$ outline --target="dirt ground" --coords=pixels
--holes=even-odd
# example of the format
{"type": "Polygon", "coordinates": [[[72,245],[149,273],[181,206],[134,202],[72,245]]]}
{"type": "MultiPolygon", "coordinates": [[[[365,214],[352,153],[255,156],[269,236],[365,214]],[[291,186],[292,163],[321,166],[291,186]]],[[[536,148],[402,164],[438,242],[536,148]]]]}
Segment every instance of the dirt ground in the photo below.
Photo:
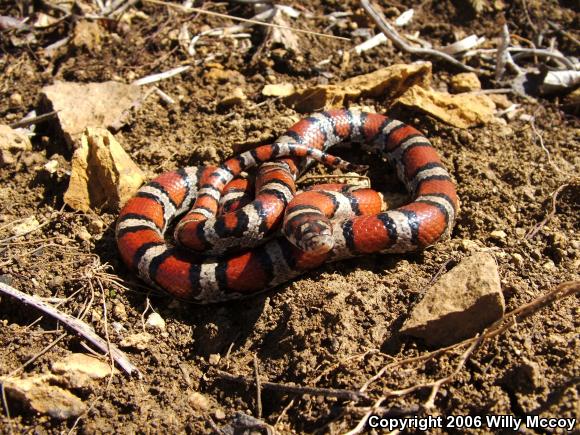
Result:
{"type": "MultiPolygon", "coordinates": [[[[0,433],[63,433],[72,430],[84,433],[200,433],[232,430],[236,415],[258,416],[253,362],[256,358],[262,382],[356,391],[386,364],[432,351],[419,341],[400,335],[397,331],[437,274],[447,271],[474,250],[485,249],[497,258],[507,311],[515,310],[566,281],[580,280],[579,186],[573,179],[580,167],[579,118],[562,109],[560,97],[537,99],[507,95],[526,114],[535,116],[535,131],[526,117],[462,131],[420,113],[404,112],[395,115],[420,129],[432,140],[457,183],[462,208],[451,239],[414,255],[376,255],[327,265],[274,290],[240,302],[203,306],[177,303],[165,295],[150,294],[122,264],[117,253],[113,230],[116,214],[97,211],[82,215],[63,206],[63,195],[69,180],[65,170],[49,175],[41,167],[53,157],[70,170],[71,151],[52,135],[36,135],[32,151],[21,154],[15,164],[0,168],[0,281],[40,297],[69,298],[59,309],[82,318],[115,344],[127,334],[143,332],[143,319],[154,309],[168,324],[143,350],[126,350],[130,360],[143,372],[142,380],[118,375],[72,391],[91,407],[82,418],[62,421],[32,412],[12,397],[5,398],[0,416],[0,433]],[[42,228],[21,238],[8,240],[11,226],[27,216],[36,216],[42,228]],[[561,187],[553,214],[533,237],[526,237],[552,210],[552,194],[561,187]],[[249,386],[220,378],[217,369],[248,378],[249,386]],[[119,332],[110,326],[115,322],[125,328],[119,332]],[[491,235],[501,229],[506,238],[491,235]]],[[[257,27],[249,28],[251,46],[233,38],[204,38],[195,57],[188,56],[176,40],[181,25],[188,22],[191,34],[233,22],[222,18],[183,13],[160,5],[137,3],[137,8],[147,15],[129,21],[101,21],[100,49],[66,48],[50,59],[40,49],[72,33],[74,21],[67,19],[36,35],[37,43],[15,47],[4,33],[0,42],[0,122],[12,124],[35,107],[40,88],[57,80],[96,82],[114,79],[125,82],[182,65],[192,65],[187,72],[156,84],[178,102],[168,106],[152,95],[115,136],[149,177],[178,167],[223,161],[240,142],[269,143],[302,116],[280,101],[260,95],[265,83],[291,82],[299,86],[335,82],[393,64],[420,60],[385,44],[353,57],[345,69],[339,52],[365,40],[357,35],[349,42],[299,34],[300,53],[262,44],[269,32],[257,27]],[[223,109],[217,102],[240,86],[249,98],[247,104],[223,109]],[[212,63],[220,63],[232,78],[216,85],[205,76],[212,63]]],[[[484,340],[455,375],[437,391],[432,409],[423,409],[431,391],[430,387],[386,399],[380,411],[389,415],[540,415],[546,417],[580,417],[580,349],[578,296],[574,295],[545,307],[494,338],[484,340]]],[[[578,47],[570,37],[546,24],[549,19],[578,38],[578,12],[571,1],[488,1],[477,16],[465,1],[377,1],[390,18],[412,6],[416,14],[408,29],[437,46],[448,44],[472,33],[494,39],[504,16],[513,34],[534,41],[540,32],[565,54],[579,56],[578,47]]],[[[368,387],[368,398],[357,401],[323,395],[296,394],[262,388],[260,419],[282,433],[342,433],[354,428],[382,394],[450,376],[466,350],[463,346],[415,363],[396,364],[368,387]]],[[[0,375],[10,373],[37,354],[37,358],[23,369],[26,375],[49,371],[52,362],[70,353],[88,351],[72,332],[45,350],[64,330],[48,317],[30,326],[40,314],[8,297],[0,296],[0,375]]],[[[282,1],[312,15],[288,22],[295,27],[350,37],[355,28],[374,27],[356,1],[282,1]],[[331,12],[353,13],[329,29],[331,12]]],[[[204,8],[248,18],[253,15],[251,5],[205,2],[204,8]]],[[[434,88],[445,89],[455,70],[447,64],[434,62],[434,88]]],[[[356,102],[384,113],[389,102],[365,98],[356,102]]],[[[0,15],[20,16],[21,10],[11,2],[1,2],[0,15]]],[[[483,88],[498,88],[492,77],[482,77],[483,88]]]]}

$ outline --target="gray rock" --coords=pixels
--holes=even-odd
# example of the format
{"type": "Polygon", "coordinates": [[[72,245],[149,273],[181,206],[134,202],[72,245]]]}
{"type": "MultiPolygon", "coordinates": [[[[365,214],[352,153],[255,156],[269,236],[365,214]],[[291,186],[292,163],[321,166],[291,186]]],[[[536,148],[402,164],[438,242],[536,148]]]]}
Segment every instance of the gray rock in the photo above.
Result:
{"type": "Polygon", "coordinates": [[[57,124],[56,131],[61,133],[67,143],[71,148],[75,148],[83,131],[88,127],[112,128],[117,129],[122,126],[130,108],[134,107],[141,100],[142,92],[140,87],[112,81],[85,84],[79,83],[57,81],[55,84],[42,88],[40,98],[40,105],[44,111],[59,111],[55,117],[57,124]]]}
{"type": "Polygon", "coordinates": [[[11,398],[19,401],[38,413],[48,415],[54,419],[63,420],[80,416],[85,412],[87,408],[80,398],[59,386],[51,385],[58,380],[54,375],[48,374],[42,374],[24,378],[0,378],[5,390],[11,398]]]}
{"type": "Polygon", "coordinates": [[[468,257],[446,274],[427,291],[420,303],[416,305],[410,316],[401,329],[402,333],[423,339],[429,346],[442,346],[457,342],[465,338],[473,336],[503,316],[505,307],[497,266],[491,254],[481,252],[468,257]]]}

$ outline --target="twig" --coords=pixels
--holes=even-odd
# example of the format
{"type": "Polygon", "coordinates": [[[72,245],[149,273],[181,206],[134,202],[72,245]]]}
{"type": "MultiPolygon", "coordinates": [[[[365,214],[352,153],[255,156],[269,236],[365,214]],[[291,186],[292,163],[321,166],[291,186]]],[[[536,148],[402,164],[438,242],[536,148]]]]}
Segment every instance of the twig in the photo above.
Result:
{"type": "Polygon", "coordinates": [[[33,117],[29,118],[25,118],[9,125],[13,129],[17,128],[26,127],[37,124],[41,123],[47,120],[55,117],[59,111],[52,111],[50,112],[33,117]]]}
{"type": "Polygon", "coordinates": [[[281,422],[283,418],[287,413],[290,408],[291,408],[295,401],[295,398],[292,398],[284,408],[280,414],[277,418],[275,423],[274,425],[274,429],[281,422]]]}
{"type": "Polygon", "coordinates": [[[161,73],[149,75],[135,81],[131,84],[138,86],[148,84],[167,79],[174,76],[179,74],[191,68],[191,66],[187,65],[185,66],[181,66],[161,73]]]}
{"type": "Polygon", "coordinates": [[[373,405],[353,429],[346,433],[346,435],[355,435],[361,432],[365,427],[367,422],[371,415],[376,414],[381,407],[382,402],[391,397],[398,397],[407,395],[420,389],[429,388],[433,388],[427,400],[423,405],[423,409],[431,409],[434,405],[434,401],[437,393],[442,385],[453,379],[461,370],[470,356],[483,339],[483,335],[478,337],[474,341],[462,355],[454,371],[449,375],[434,381],[427,383],[417,384],[407,388],[399,390],[389,390],[376,400],[373,405]]]}
{"type": "Polygon", "coordinates": [[[481,343],[483,339],[483,335],[478,337],[479,339],[473,342],[471,346],[467,349],[461,357],[457,365],[455,370],[449,375],[436,381],[431,383],[432,390],[428,399],[422,406],[426,409],[430,409],[434,407],[434,401],[437,394],[439,390],[442,385],[448,382],[459,373],[477,346],[481,343]]]}
{"type": "Polygon", "coordinates": [[[5,376],[5,378],[10,378],[17,374],[35,361],[51,349],[57,344],[64,339],[68,335],[65,333],[59,336],[46,346],[40,351],[31,357],[25,362],[17,368],[5,376]]]}
{"type": "Polygon", "coordinates": [[[384,399],[382,396],[378,399],[377,399],[373,405],[353,429],[345,433],[345,435],[355,435],[361,432],[365,427],[367,422],[371,415],[375,414],[379,408],[384,399]]]}
{"type": "Polygon", "coordinates": [[[547,22],[549,26],[555,30],[559,33],[569,38],[572,42],[578,46],[580,46],[580,40],[578,40],[575,36],[563,29],[555,23],[551,21],[548,20],[547,22]]]}
{"type": "Polygon", "coordinates": [[[5,238],[0,240],[0,244],[4,244],[10,241],[29,234],[38,230],[49,224],[51,221],[51,219],[47,219],[46,221],[33,228],[22,233],[16,234],[10,237],[5,238]]]}
{"type": "Polygon", "coordinates": [[[478,72],[478,70],[462,63],[450,55],[434,49],[414,47],[407,43],[385,19],[373,8],[368,0],[361,0],[361,5],[374,21],[387,38],[389,38],[398,49],[416,55],[425,55],[435,57],[448,62],[461,69],[472,72],[478,72]]]}
{"type": "Polygon", "coordinates": [[[580,280],[562,283],[544,295],[540,296],[528,303],[513,310],[491,325],[481,337],[475,337],[466,339],[458,343],[418,356],[391,362],[382,367],[377,373],[364,383],[359,392],[364,393],[372,383],[383,376],[387,370],[412,363],[425,361],[452,350],[471,344],[476,341],[492,338],[502,333],[516,323],[520,322],[542,308],[557,300],[560,300],[580,292],[580,280]]]}
{"type": "Polygon", "coordinates": [[[256,383],[256,410],[257,418],[262,418],[262,411],[261,388],[261,383],[259,369],[259,364],[258,359],[256,354],[253,355],[254,372],[256,383]]]}
{"type": "MultiPolygon", "coordinates": [[[[291,385],[269,382],[262,382],[262,388],[289,394],[322,396],[327,397],[333,397],[344,400],[357,401],[366,398],[365,394],[361,392],[352,390],[324,388],[291,385]]],[[[255,380],[247,378],[243,376],[235,375],[216,369],[211,368],[210,373],[219,378],[243,384],[247,386],[254,384],[255,380]]]]}
{"type": "Polygon", "coordinates": [[[557,199],[558,195],[567,187],[573,183],[566,183],[562,185],[556,190],[552,194],[551,211],[547,215],[541,222],[536,225],[525,235],[525,239],[529,240],[535,237],[537,233],[541,230],[556,213],[557,199]]]}
{"type": "MultiPolygon", "coordinates": [[[[29,295],[18,290],[6,284],[0,282],[0,291],[51,316],[79,334],[103,352],[107,353],[109,349],[109,345],[100,337],[84,322],[74,317],[59,311],[52,306],[41,301],[33,295],[29,295]]],[[[139,376],[140,372],[128,359],[124,353],[111,344],[110,347],[110,353],[116,364],[129,375],[135,374],[139,376]]]]}
{"type": "MultiPolygon", "coordinates": [[[[519,54],[518,58],[526,55],[543,57],[552,58],[556,59],[560,61],[568,68],[572,70],[577,70],[575,64],[563,55],[555,51],[547,49],[530,48],[518,47],[511,47],[507,50],[511,53],[519,54]]],[[[513,57],[516,58],[516,56],[513,57]]]]}
{"type": "Polygon", "coordinates": [[[193,7],[188,7],[159,0],[143,0],[147,3],[149,3],[166,6],[186,12],[194,12],[233,20],[243,22],[265,26],[289,30],[294,32],[340,40],[349,41],[351,40],[348,38],[311,31],[284,26],[271,23],[238,17],[193,7]]]}
{"type": "Polygon", "coordinates": [[[541,147],[546,154],[547,156],[548,161],[552,167],[553,167],[556,172],[562,173],[563,171],[555,165],[551,158],[551,155],[549,151],[546,147],[542,136],[538,131],[535,124],[536,115],[537,111],[535,112],[533,117],[532,115],[529,120],[532,131],[536,137],[537,137],[541,147]]]}

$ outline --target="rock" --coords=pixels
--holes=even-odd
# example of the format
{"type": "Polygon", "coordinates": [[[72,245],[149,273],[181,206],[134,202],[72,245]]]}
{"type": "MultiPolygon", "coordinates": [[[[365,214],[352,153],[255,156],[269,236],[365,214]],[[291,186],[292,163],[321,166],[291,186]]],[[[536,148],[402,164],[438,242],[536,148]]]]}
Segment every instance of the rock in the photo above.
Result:
{"type": "Polygon", "coordinates": [[[18,236],[23,235],[29,233],[40,226],[39,222],[34,215],[29,217],[25,218],[24,217],[23,221],[15,225],[11,228],[11,232],[13,236],[18,236]]]}
{"type": "MultiPolygon", "coordinates": [[[[53,373],[65,375],[70,386],[74,388],[79,388],[87,385],[93,379],[101,379],[111,375],[111,368],[110,363],[101,360],[91,355],[80,353],[74,353],[52,364],[52,369],[53,373]]],[[[119,372],[113,368],[113,374],[119,372]]]]}
{"type": "Polygon", "coordinates": [[[142,89],[137,86],[124,84],[119,82],[109,81],[101,83],[91,83],[87,84],[57,81],[55,84],[42,88],[40,98],[40,105],[44,111],[59,111],[54,119],[56,133],[61,135],[70,147],[75,148],[79,145],[81,135],[87,127],[120,128],[123,124],[131,108],[140,102],[142,95],[142,89]]]}
{"type": "Polygon", "coordinates": [[[189,404],[192,408],[204,411],[208,409],[209,409],[210,405],[209,401],[205,396],[200,393],[196,392],[193,392],[189,394],[188,399],[189,404]]]}
{"type": "Polygon", "coordinates": [[[425,294],[422,300],[413,310],[410,316],[401,329],[402,333],[424,339],[429,346],[442,346],[457,342],[465,338],[473,336],[503,316],[505,308],[505,304],[500,284],[498,269],[493,257],[487,253],[480,252],[464,259],[455,267],[440,278],[425,294]]]}
{"type": "Polygon", "coordinates": [[[142,333],[133,334],[128,336],[119,343],[119,346],[123,348],[133,348],[139,350],[144,350],[148,347],[148,343],[153,339],[153,335],[148,333],[144,332],[142,333]]]}
{"type": "Polygon", "coordinates": [[[59,166],[59,164],[58,160],[49,160],[43,167],[45,171],[46,171],[50,174],[55,174],[59,166]]]}
{"type": "Polygon", "coordinates": [[[489,94],[489,98],[493,101],[496,106],[497,109],[504,110],[512,106],[513,103],[508,99],[506,95],[502,94],[489,94]]]}
{"type": "Polygon", "coordinates": [[[219,102],[219,106],[225,108],[235,106],[241,104],[247,100],[247,96],[243,92],[242,88],[235,88],[231,94],[224,98],[219,102]]]}
{"type": "Polygon", "coordinates": [[[425,89],[422,86],[414,85],[395,101],[394,105],[403,105],[424,112],[437,118],[453,126],[460,128],[468,128],[477,126],[491,122],[494,118],[495,106],[492,100],[486,95],[467,94],[467,93],[453,95],[443,92],[425,89]]]}
{"type": "Polygon", "coordinates": [[[162,331],[166,329],[166,323],[164,319],[157,313],[153,311],[148,317],[145,324],[150,327],[162,331]]]}
{"type": "Polygon", "coordinates": [[[450,87],[453,93],[471,92],[481,90],[481,84],[478,77],[475,73],[469,72],[464,73],[460,73],[452,77],[450,83],[450,87]]]}
{"type": "Polygon", "coordinates": [[[118,302],[114,304],[113,309],[113,315],[117,318],[122,320],[126,320],[127,316],[126,309],[123,303],[118,302]]]}
{"type": "Polygon", "coordinates": [[[271,84],[265,85],[262,91],[262,95],[269,97],[286,97],[293,94],[295,91],[295,86],[291,83],[281,83],[279,84],[271,84]]]}
{"type": "Polygon", "coordinates": [[[81,138],[81,145],[75,152],[72,159],[71,176],[69,186],[64,196],[65,203],[75,210],[86,212],[91,209],[102,208],[112,211],[118,210],[136,191],[144,181],[145,177],[139,167],[135,164],[110,132],[104,129],[88,128],[81,138]]]}
{"type": "Polygon", "coordinates": [[[0,167],[9,165],[13,165],[16,161],[16,155],[21,152],[25,151],[29,151],[33,148],[27,135],[17,130],[14,130],[6,125],[0,124],[0,167]]]}
{"type": "Polygon", "coordinates": [[[408,64],[399,64],[377,70],[371,73],[353,77],[335,85],[320,85],[297,91],[285,100],[299,112],[309,112],[336,107],[344,107],[353,101],[362,97],[366,97],[386,99],[392,99],[402,94],[412,85],[427,86],[431,83],[431,62],[408,64]]]}
{"type": "Polygon", "coordinates": [[[9,98],[9,106],[12,108],[17,108],[21,107],[23,103],[23,99],[21,94],[20,94],[16,92],[12,94],[11,94],[9,98]]]}
{"type": "Polygon", "coordinates": [[[76,236],[82,241],[89,242],[92,238],[91,234],[88,232],[86,228],[82,227],[76,232],[76,236]]]}
{"type": "Polygon", "coordinates": [[[44,374],[26,378],[2,378],[1,382],[7,394],[13,399],[21,402],[36,412],[48,415],[53,418],[63,420],[80,416],[86,411],[86,406],[79,397],[60,387],[49,384],[59,379],[52,374],[44,374]]]}
{"type": "Polygon", "coordinates": [[[222,357],[218,354],[211,354],[209,357],[208,361],[210,365],[214,366],[218,364],[221,358],[222,357]]]}
{"type": "Polygon", "coordinates": [[[88,51],[97,53],[101,51],[101,41],[102,31],[98,20],[94,21],[84,20],[78,20],[76,22],[71,43],[72,46],[79,49],[85,49],[88,51]]]}
{"type": "Polygon", "coordinates": [[[225,419],[226,416],[224,411],[220,409],[218,409],[214,411],[214,416],[216,420],[221,420],[225,419]]]}
{"type": "Polygon", "coordinates": [[[518,267],[523,267],[525,263],[524,259],[522,255],[518,253],[512,253],[511,255],[512,259],[512,263],[518,267]]]}
{"type": "Polygon", "coordinates": [[[498,240],[503,240],[507,238],[507,234],[505,231],[501,230],[495,230],[490,233],[490,237],[493,239],[498,240]]]}

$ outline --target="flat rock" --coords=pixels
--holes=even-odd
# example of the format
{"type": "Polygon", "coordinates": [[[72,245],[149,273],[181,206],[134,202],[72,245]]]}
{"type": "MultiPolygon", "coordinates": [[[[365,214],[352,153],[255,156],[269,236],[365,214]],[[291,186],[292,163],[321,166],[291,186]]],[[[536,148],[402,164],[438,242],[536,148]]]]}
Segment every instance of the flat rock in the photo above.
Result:
{"type": "Polygon", "coordinates": [[[74,209],[85,212],[91,209],[102,208],[113,211],[118,210],[136,191],[143,184],[145,177],[140,168],[135,164],[110,132],[105,129],[97,128],[87,128],[81,139],[81,145],[73,155],[69,186],[64,196],[65,203],[74,209]]]}
{"type": "MultiPolygon", "coordinates": [[[[111,373],[111,367],[109,362],[106,362],[94,356],[82,353],[73,353],[62,359],[53,363],[52,366],[52,372],[60,374],[74,374],[85,375],[92,379],[100,379],[109,376],[111,373]]],[[[113,373],[117,373],[117,370],[113,369],[113,373]]]]}
{"type": "Polygon", "coordinates": [[[295,86],[291,83],[280,83],[278,84],[271,84],[265,85],[262,91],[262,95],[269,97],[286,97],[293,94],[295,91],[295,86]]]}
{"type": "Polygon", "coordinates": [[[344,106],[360,98],[372,98],[391,99],[403,94],[412,84],[420,87],[429,85],[431,81],[431,62],[409,64],[398,64],[383,68],[370,73],[353,77],[337,84],[325,85],[320,85],[300,90],[289,96],[286,101],[300,112],[310,112],[344,106]]]}
{"type": "Polygon", "coordinates": [[[464,259],[455,267],[440,278],[425,294],[423,298],[415,307],[401,329],[402,333],[423,339],[428,345],[437,347],[447,345],[475,335],[503,316],[505,308],[504,298],[501,289],[499,274],[494,258],[488,253],[480,252],[464,259]]]}
{"type": "Polygon", "coordinates": [[[86,406],[80,398],[68,391],[58,386],[50,384],[58,380],[54,375],[48,374],[43,374],[25,378],[6,378],[2,379],[2,383],[6,392],[12,399],[20,401],[22,404],[39,413],[48,415],[53,418],[61,420],[77,417],[83,414],[86,410],[86,406]]]}
{"type": "Polygon", "coordinates": [[[142,88],[135,86],[113,81],[98,83],[78,83],[58,81],[54,84],[42,88],[40,96],[40,105],[44,111],[57,111],[55,131],[62,136],[69,146],[75,148],[79,143],[80,136],[87,127],[120,128],[128,114],[130,109],[140,102],[142,95],[142,88]]]}
{"type": "Polygon", "coordinates": [[[453,95],[445,92],[441,92],[415,85],[410,88],[396,100],[395,104],[409,107],[426,113],[450,125],[460,128],[469,128],[489,123],[494,119],[495,104],[488,96],[483,94],[479,95],[467,93],[455,94],[453,95]]]}

